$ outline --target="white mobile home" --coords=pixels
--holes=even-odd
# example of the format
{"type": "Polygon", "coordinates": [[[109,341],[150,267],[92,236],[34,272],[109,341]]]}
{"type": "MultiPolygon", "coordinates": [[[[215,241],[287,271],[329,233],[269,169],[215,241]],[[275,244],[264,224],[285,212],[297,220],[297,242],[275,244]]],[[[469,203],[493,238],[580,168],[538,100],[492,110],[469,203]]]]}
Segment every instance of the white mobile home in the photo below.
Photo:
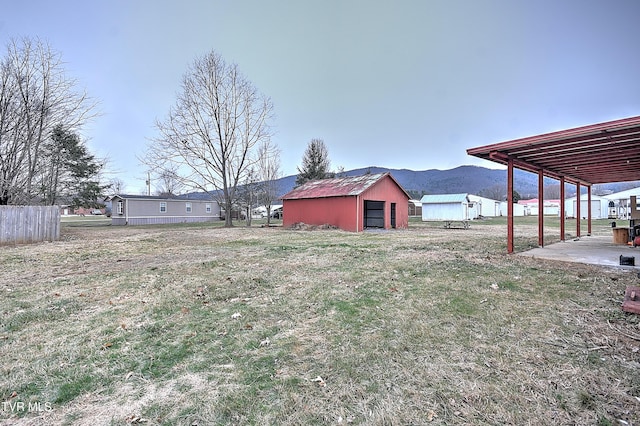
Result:
{"type": "Polygon", "coordinates": [[[112,225],[140,225],[197,222],[215,221],[220,220],[220,210],[219,203],[212,199],[193,198],[189,196],[166,197],[158,196],[126,195],[116,195],[108,199],[112,206],[112,225]]]}
{"type": "Polygon", "coordinates": [[[448,194],[426,195],[421,198],[422,208],[422,221],[466,221],[476,219],[479,215],[477,207],[477,203],[470,200],[468,194],[448,194]]]}

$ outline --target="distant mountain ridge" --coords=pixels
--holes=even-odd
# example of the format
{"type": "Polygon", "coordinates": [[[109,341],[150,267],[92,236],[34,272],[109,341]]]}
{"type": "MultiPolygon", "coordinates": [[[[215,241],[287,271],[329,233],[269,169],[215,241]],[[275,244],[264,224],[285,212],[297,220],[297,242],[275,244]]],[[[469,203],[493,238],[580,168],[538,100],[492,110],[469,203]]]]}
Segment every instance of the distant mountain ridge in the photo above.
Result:
{"type": "MultiPolygon", "coordinates": [[[[506,185],[506,170],[498,170],[466,165],[447,170],[430,169],[430,170],[417,171],[406,169],[392,169],[375,166],[345,171],[343,176],[356,176],[368,173],[381,173],[390,172],[396,181],[409,193],[439,194],[450,193],[468,193],[477,194],[484,190],[497,185],[506,185]]],[[[520,193],[537,191],[537,177],[520,176],[516,171],[516,190],[520,193]]],[[[280,178],[278,182],[279,194],[283,195],[295,187],[296,175],[280,178]]]]}
{"type": "MultiPolygon", "coordinates": [[[[374,166],[347,171],[342,174],[346,176],[356,176],[368,173],[379,173],[390,172],[396,181],[410,194],[435,194],[464,193],[479,194],[497,186],[506,186],[506,170],[491,169],[478,166],[465,165],[446,170],[433,169],[420,171],[416,171],[405,169],[392,169],[374,166]]],[[[516,169],[514,173],[514,188],[524,198],[530,198],[537,197],[538,185],[538,178],[535,174],[516,169]]],[[[295,187],[296,176],[292,175],[277,180],[280,196],[286,193],[295,187]]],[[[613,192],[625,189],[622,184],[608,184],[603,186],[613,192]]],[[[545,178],[545,185],[558,184],[557,180],[545,178]]],[[[566,196],[572,196],[570,188],[566,196]]]]}

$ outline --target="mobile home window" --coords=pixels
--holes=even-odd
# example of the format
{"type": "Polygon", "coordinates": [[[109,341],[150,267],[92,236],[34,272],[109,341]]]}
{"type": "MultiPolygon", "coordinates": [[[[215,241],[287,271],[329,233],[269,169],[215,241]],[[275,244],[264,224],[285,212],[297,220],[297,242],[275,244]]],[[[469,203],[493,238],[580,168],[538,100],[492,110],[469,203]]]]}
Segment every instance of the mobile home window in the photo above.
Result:
{"type": "Polygon", "coordinates": [[[191,213],[192,211],[192,203],[188,202],[186,204],[186,213],[191,213]]]}
{"type": "Polygon", "coordinates": [[[117,206],[117,213],[118,215],[122,215],[124,211],[124,202],[122,201],[118,201],[117,206]]]}
{"type": "Polygon", "coordinates": [[[205,205],[206,213],[211,213],[212,211],[211,204],[208,203],[205,205]]]}
{"type": "Polygon", "coordinates": [[[167,203],[165,202],[160,202],[160,212],[162,213],[166,213],[167,209],[167,203]]]}

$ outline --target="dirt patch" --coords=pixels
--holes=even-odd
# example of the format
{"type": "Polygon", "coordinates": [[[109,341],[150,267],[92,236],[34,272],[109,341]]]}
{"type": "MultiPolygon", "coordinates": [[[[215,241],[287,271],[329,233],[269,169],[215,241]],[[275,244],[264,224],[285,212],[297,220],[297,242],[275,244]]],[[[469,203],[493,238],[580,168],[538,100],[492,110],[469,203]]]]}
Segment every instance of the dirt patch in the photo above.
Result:
{"type": "Polygon", "coordinates": [[[329,224],[315,225],[306,224],[302,222],[298,222],[288,227],[288,229],[293,230],[301,230],[308,231],[321,230],[340,229],[337,227],[329,224]]]}

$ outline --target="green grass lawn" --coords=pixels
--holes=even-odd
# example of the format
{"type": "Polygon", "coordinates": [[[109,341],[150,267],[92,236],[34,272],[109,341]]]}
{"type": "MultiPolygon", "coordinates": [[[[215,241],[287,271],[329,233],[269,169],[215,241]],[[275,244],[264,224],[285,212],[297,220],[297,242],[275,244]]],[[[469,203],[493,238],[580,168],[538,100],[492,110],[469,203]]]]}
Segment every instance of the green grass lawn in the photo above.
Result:
{"type": "MultiPolygon", "coordinates": [[[[11,424],[289,425],[328,424],[402,425],[407,424],[586,424],[611,425],[640,423],[640,379],[637,375],[640,358],[640,320],[620,309],[625,286],[640,281],[634,272],[575,264],[554,263],[506,254],[506,217],[472,223],[470,230],[442,228],[442,224],[411,221],[409,230],[351,233],[334,230],[298,231],[256,226],[225,229],[216,224],[137,227],[64,226],[60,242],[0,248],[0,291],[1,421],[11,424]]],[[[516,218],[517,251],[537,242],[537,218],[516,218]]],[[[559,238],[553,217],[547,219],[545,238],[559,238]]],[[[593,233],[610,232],[608,221],[596,221],[593,233]]]]}

